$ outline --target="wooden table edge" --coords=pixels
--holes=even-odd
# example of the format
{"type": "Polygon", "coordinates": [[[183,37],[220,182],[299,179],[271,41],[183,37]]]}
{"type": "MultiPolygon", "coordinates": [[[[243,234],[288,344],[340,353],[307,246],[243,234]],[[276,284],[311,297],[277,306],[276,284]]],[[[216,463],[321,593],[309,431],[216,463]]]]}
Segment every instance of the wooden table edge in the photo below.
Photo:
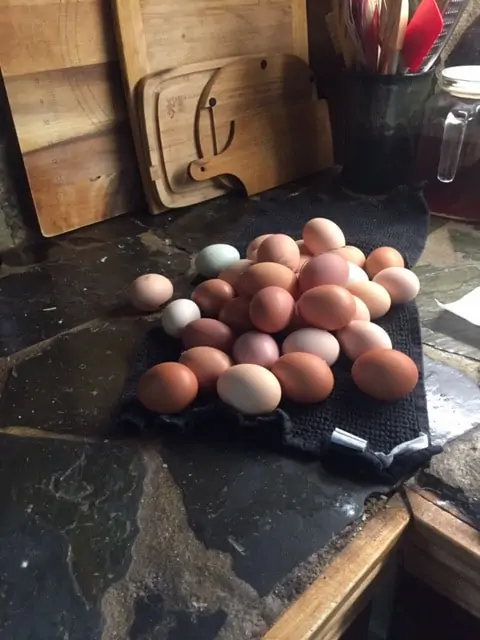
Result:
{"type": "Polygon", "coordinates": [[[438,504],[439,500],[432,492],[409,488],[407,493],[409,504],[413,515],[412,522],[405,537],[402,549],[404,567],[407,571],[427,584],[435,590],[465,609],[475,616],[480,618],[480,532],[472,526],[438,504]]]}
{"type": "Polygon", "coordinates": [[[368,588],[384,566],[409,523],[410,515],[402,498],[397,495],[390,499],[386,506],[370,520],[365,525],[339,554],[335,556],[324,571],[296,602],[292,604],[263,638],[263,640],[336,640],[348,628],[368,600],[368,588]]]}

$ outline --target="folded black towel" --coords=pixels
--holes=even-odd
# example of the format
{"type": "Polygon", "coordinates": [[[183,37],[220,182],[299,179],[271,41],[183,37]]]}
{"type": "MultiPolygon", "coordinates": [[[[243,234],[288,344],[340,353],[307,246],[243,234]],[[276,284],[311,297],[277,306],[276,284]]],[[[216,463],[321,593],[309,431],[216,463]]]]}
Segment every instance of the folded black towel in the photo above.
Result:
{"type": "MultiPolygon", "coordinates": [[[[264,445],[293,447],[317,455],[334,450],[351,453],[371,473],[394,482],[404,478],[411,473],[435,452],[430,446],[424,385],[420,325],[418,311],[414,303],[394,308],[378,322],[389,334],[395,348],[410,356],[419,368],[420,376],[418,385],[408,397],[393,403],[381,403],[362,394],[353,384],[350,374],[351,363],[342,356],[334,366],[335,388],[331,396],[320,404],[303,406],[284,400],[274,413],[257,418],[241,415],[212,396],[198,398],[194,405],[180,415],[173,416],[153,415],[142,408],[135,398],[135,388],[139,378],[149,367],[162,361],[177,360],[181,352],[181,343],[165,335],[161,328],[152,328],[139,348],[132,373],[126,384],[116,418],[117,426],[129,430],[133,428],[171,428],[203,437],[241,438],[260,442],[264,445]],[[359,445],[351,449],[343,445],[345,432],[357,437],[359,445]]],[[[400,251],[409,267],[414,265],[424,248],[428,227],[428,210],[419,189],[399,188],[384,200],[363,199],[352,201],[339,201],[317,194],[313,187],[296,196],[280,191],[256,201],[254,214],[247,219],[241,229],[235,228],[221,239],[244,251],[249,241],[261,234],[275,232],[300,237],[303,224],[312,217],[324,217],[334,220],[343,229],[348,243],[357,246],[367,253],[379,246],[393,246],[400,251]]]]}

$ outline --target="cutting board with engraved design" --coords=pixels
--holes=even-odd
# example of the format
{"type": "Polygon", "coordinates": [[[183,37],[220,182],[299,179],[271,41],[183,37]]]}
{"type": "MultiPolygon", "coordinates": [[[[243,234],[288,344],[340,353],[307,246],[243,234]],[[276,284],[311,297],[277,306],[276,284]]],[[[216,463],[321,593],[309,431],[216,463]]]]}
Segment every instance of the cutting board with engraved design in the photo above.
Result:
{"type": "MultiPolygon", "coordinates": [[[[185,0],[181,2],[166,0],[114,0],[118,44],[123,65],[127,99],[134,138],[142,172],[144,187],[151,211],[155,213],[161,209],[149,169],[145,164],[136,99],[139,83],[144,77],[167,70],[201,62],[246,55],[281,53],[295,54],[307,61],[308,55],[308,44],[305,0],[211,0],[185,0]]],[[[183,202],[165,192],[162,199],[162,205],[169,207],[183,206],[183,202]]]]}

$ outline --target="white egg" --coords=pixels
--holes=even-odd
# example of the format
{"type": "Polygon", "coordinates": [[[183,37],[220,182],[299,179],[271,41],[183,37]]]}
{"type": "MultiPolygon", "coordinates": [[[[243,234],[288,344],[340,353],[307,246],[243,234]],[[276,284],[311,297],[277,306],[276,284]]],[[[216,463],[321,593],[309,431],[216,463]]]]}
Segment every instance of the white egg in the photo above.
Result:
{"type": "Polygon", "coordinates": [[[169,336],[178,337],[183,329],[191,322],[200,318],[201,314],[200,310],[196,303],[188,299],[179,299],[170,303],[165,309],[162,314],[161,321],[164,330],[169,336]]]}
{"type": "Polygon", "coordinates": [[[370,280],[367,273],[361,268],[357,265],[351,262],[347,262],[349,270],[347,285],[355,282],[366,281],[370,280]]]}
{"type": "Polygon", "coordinates": [[[197,272],[205,277],[210,278],[216,277],[218,274],[240,259],[239,251],[233,246],[226,244],[214,244],[206,247],[195,257],[195,268],[197,272]]]}

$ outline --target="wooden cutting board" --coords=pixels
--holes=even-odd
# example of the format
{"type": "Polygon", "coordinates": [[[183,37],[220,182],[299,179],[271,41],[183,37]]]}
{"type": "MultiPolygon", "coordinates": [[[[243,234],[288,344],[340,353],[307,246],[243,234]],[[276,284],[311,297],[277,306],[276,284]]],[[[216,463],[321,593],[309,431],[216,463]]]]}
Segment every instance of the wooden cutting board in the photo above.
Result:
{"type": "Polygon", "coordinates": [[[143,203],[127,115],[114,38],[111,29],[112,18],[109,3],[102,0],[75,2],[68,0],[51,0],[44,2],[37,0],[0,0],[0,64],[15,128],[41,231],[46,236],[54,236],[131,210],[143,203]]]}
{"type": "MultiPolygon", "coordinates": [[[[144,156],[135,99],[139,81],[147,75],[189,64],[235,56],[281,52],[297,54],[306,61],[308,57],[308,42],[305,0],[200,0],[186,0],[179,2],[162,0],[114,0],[117,36],[124,72],[127,100],[137,152],[140,161],[144,156]]],[[[160,210],[147,165],[141,162],[144,187],[151,211],[155,213],[160,210]]]]}
{"type": "Polygon", "coordinates": [[[216,155],[226,149],[231,133],[231,123],[240,115],[253,115],[267,107],[280,104],[287,105],[294,102],[313,100],[317,97],[314,75],[306,62],[297,56],[285,54],[274,54],[267,56],[250,56],[237,59],[224,66],[215,73],[205,87],[200,97],[196,129],[200,154],[202,156],[216,155]]]}
{"type": "Polygon", "coordinates": [[[152,75],[145,78],[139,83],[139,125],[142,138],[142,147],[146,154],[145,162],[147,166],[157,201],[171,208],[185,206],[216,197],[225,193],[227,188],[221,186],[218,180],[206,181],[200,184],[192,180],[188,172],[189,163],[198,158],[195,135],[195,120],[198,107],[198,101],[205,86],[218,69],[232,61],[232,57],[220,60],[183,66],[173,70],[152,75]]]}
{"type": "Polygon", "coordinates": [[[279,185],[319,171],[333,165],[333,152],[328,107],[325,100],[319,101],[305,101],[287,106],[281,104],[265,108],[254,115],[242,116],[235,119],[231,141],[225,150],[218,155],[194,161],[190,165],[190,174],[193,179],[201,181],[225,174],[235,176],[243,184],[249,196],[279,185]]]}

